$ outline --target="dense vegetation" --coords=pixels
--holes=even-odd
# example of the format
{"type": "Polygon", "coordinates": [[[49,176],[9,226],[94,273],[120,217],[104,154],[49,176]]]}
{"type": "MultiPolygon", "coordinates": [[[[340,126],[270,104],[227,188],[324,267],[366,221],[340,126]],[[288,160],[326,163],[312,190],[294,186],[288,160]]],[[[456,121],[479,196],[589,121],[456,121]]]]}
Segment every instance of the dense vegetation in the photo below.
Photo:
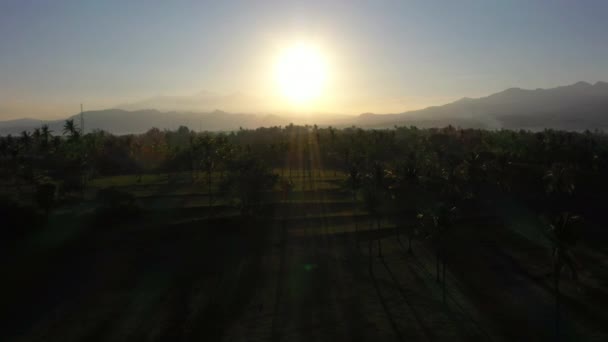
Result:
{"type": "Polygon", "coordinates": [[[174,132],[151,129],[145,134],[117,136],[101,131],[82,135],[72,120],[67,120],[63,132],[51,132],[46,126],[17,136],[0,137],[0,178],[2,182],[2,202],[0,210],[6,221],[2,228],[3,240],[10,243],[21,239],[32,231],[46,228],[48,218],[54,209],[83,201],[93,201],[96,205],[94,216],[97,225],[110,225],[133,220],[147,210],[133,195],[98,182],[113,177],[128,177],[130,184],[140,184],[145,176],[154,176],[162,182],[192,184],[206,194],[208,208],[233,208],[233,215],[247,218],[282,217],[280,204],[289,201],[291,193],[299,186],[301,191],[312,190],[315,180],[334,175],[337,187],[349,200],[353,215],[356,243],[367,240],[368,253],[383,256],[382,242],[388,237],[408,237],[408,253],[413,253],[412,240],[425,242],[435,252],[435,280],[441,284],[443,301],[446,302],[446,266],[458,247],[454,245],[463,226],[486,220],[501,223],[510,222],[522,207],[530,214],[528,222],[553,242],[549,248],[554,258],[552,274],[556,307],[556,329],[559,329],[560,301],[560,278],[566,268],[577,282],[579,265],[573,251],[579,241],[584,238],[589,246],[598,246],[607,241],[603,197],[608,189],[608,139],[604,134],[587,132],[577,133],[547,130],[542,132],[466,130],[449,127],[438,129],[418,129],[414,127],[397,127],[385,130],[342,129],[301,126],[271,127],[225,133],[194,132],[183,126],[174,132]]]}
{"type": "MultiPolygon", "coordinates": [[[[592,216],[593,210],[589,206],[598,200],[595,196],[606,190],[607,183],[603,177],[608,167],[608,138],[602,134],[565,132],[548,130],[543,132],[464,130],[451,127],[440,129],[418,129],[414,127],[397,127],[391,130],[342,129],[294,126],[263,128],[226,133],[196,133],[183,126],[176,131],[161,131],[154,128],[143,134],[116,136],[100,130],[83,136],[71,120],[67,120],[62,134],[49,131],[47,126],[20,135],[0,137],[0,171],[5,189],[13,186],[20,201],[37,192],[33,198],[43,211],[51,206],[50,201],[80,194],[91,180],[104,176],[132,175],[139,181],[143,174],[165,174],[169,180],[176,173],[188,173],[192,182],[203,182],[211,189],[214,176],[223,182],[222,192],[235,193],[230,187],[241,188],[250,182],[238,185],[235,179],[275,176],[288,181],[295,170],[308,174],[341,171],[349,177],[345,185],[368,205],[371,198],[382,202],[382,207],[421,213],[438,203],[448,206],[479,205],[499,193],[507,193],[543,214],[554,215],[565,210],[592,216]],[[40,192],[53,191],[44,184],[56,185],[57,196],[45,196],[40,192]],[[416,204],[407,194],[416,193],[416,204]]],[[[271,189],[275,180],[271,177],[259,184],[260,189],[250,189],[254,192],[271,189]]],[[[477,207],[473,210],[483,216],[483,208],[477,207]]]]}

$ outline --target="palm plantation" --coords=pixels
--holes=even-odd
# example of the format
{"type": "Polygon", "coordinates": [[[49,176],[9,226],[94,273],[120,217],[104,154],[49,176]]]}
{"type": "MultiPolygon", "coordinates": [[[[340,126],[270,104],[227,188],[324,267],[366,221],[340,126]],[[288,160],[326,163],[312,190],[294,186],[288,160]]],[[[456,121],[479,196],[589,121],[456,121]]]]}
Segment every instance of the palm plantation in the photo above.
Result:
{"type": "MultiPolygon", "coordinates": [[[[334,308],[344,304],[338,294],[347,294],[352,320],[368,321],[366,312],[378,312],[387,319],[378,323],[382,336],[408,336],[441,340],[535,336],[566,339],[586,334],[571,321],[601,335],[601,319],[586,321],[586,312],[601,313],[601,303],[585,300],[585,293],[604,293],[592,285],[601,269],[587,263],[597,256],[598,240],[584,238],[580,217],[591,230],[603,221],[597,210],[602,203],[591,199],[608,187],[603,176],[608,169],[608,141],[605,136],[547,131],[538,133],[482,130],[396,128],[388,130],[339,129],[296,125],[221,133],[196,133],[183,126],[173,132],[150,129],[147,133],[119,136],[96,130],[83,135],[73,120],[68,120],[57,136],[46,125],[30,133],[0,138],[0,171],[4,177],[3,213],[13,228],[23,216],[32,219],[26,228],[5,234],[15,244],[46,241],[48,261],[59,257],[59,251],[86,243],[108,258],[99,260],[109,269],[117,269],[118,250],[106,248],[107,239],[132,233],[133,245],[121,251],[128,265],[139,258],[159,258],[172,265],[173,272],[194,275],[196,281],[211,287],[221,272],[224,285],[210,290],[233,304],[206,304],[188,296],[195,307],[205,307],[209,314],[183,309],[198,317],[223,317],[234,322],[237,333],[249,320],[267,322],[276,338],[288,336],[291,319],[308,310],[322,316],[309,318],[321,325],[343,323],[320,309],[329,301],[334,308]],[[545,310],[555,317],[552,329],[538,323],[527,331],[515,331],[498,313],[487,311],[496,306],[513,320],[528,319],[534,310],[545,310]],[[59,234],[58,222],[70,222],[76,234],[53,239],[43,236],[59,234]],[[160,244],[141,255],[133,254],[147,235],[160,244]],[[241,280],[257,289],[252,292],[241,289],[241,280]],[[445,320],[443,328],[434,325],[434,316],[445,320]],[[230,291],[241,291],[242,297],[231,297],[230,291]],[[257,309],[240,311],[250,303],[257,309]],[[195,266],[210,272],[191,272],[195,266]],[[226,262],[232,268],[214,268],[226,262]],[[573,277],[563,277],[565,269],[573,277]]],[[[190,283],[186,279],[175,294],[169,285],[160,285],[172,304],[190,283]]],[[[151,270],[135,268],[133,272],[149,278],[151,270]]],[[[41,318],[39,324],[51,328],[53,320],[41,318]]],[[[230,336],[226,329],[213,336],[230,336]]],[[[93,263],[94,253],[82,260],[93,263]]],[[[99,309],[82,306],[79,312],[99,309]]],[[[113,289],[99,290],[111,297],[113,289]]],[[[24,260],[33,270],[39,267],[24,260]]]]}

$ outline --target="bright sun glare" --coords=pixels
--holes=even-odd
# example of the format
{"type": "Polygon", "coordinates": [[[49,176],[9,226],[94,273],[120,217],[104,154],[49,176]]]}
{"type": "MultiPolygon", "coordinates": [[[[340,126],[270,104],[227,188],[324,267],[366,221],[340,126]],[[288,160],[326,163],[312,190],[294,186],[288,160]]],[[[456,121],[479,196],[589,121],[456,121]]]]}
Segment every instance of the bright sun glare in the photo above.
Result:
{"type": "Polygon", "coordinates": [[[306,105],[318,98],[322,95],[327,78],[327,63],[320,51],[315,47],[311,45],[300,43],[283,50],[276,64],[276,78],[280,92],[291,102],[298,105],[306,105]]]}

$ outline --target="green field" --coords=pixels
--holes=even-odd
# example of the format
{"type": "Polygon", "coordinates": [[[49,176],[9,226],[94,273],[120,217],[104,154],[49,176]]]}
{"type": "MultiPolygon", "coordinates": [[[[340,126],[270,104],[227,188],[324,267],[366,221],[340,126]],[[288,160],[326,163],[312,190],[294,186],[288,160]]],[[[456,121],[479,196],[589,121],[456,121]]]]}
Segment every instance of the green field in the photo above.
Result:
{"type": "MultiPolygon", "coordinates": [[[[489,218],[472,218],[460,224],[448,247],[444,299],[443,283],[437,282],[435,252],[427,238],[416,236],[409,254],[407,236],[388,219],[381,220],[380,229],[373,227],[369,216],[342,186],[344,175],[331,172],[313,172],[313,178],[294,174],[294,192],[282,199],[278,189],[262,215],[243,217],[219,198],[210,203],[204,184],[191,183],[186,175],[144,175],[139,182],[133,175],[94,179],[88,186],[83,202],[63,205],[52,212],[47,229],[37,232],[6,251],[3,300],[16,323],[2,331],[14,341],[121,341],[144,340],[308,341],[317,340],[364,341],[401,341],[412,340],[449,341],[553,339],[554,310],[550,251],[539,235],[514,220],[508,225],[489,218]],[[109,186],[131,193],[143,211],[137,219],[104,225],[97,222],[95,192],[109,186]]],[[[578,285],[563,279],[563,335],[597,341],[608,338],[605,327],[606,281],[605,274],[606,254],[581,244],[577,251],[588,266],[578,285]]]]}

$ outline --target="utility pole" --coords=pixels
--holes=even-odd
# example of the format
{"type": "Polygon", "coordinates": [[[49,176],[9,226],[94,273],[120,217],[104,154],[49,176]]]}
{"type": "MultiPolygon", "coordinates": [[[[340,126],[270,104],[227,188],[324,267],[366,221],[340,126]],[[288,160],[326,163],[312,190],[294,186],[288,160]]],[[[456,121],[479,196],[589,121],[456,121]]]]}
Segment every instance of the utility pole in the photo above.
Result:
{"type": "Polygon", "coordinates": [[[84,135],[85,133],[84,119],[83,110],[83,106],[81,102],[80,107],[81,110],[80,115],[80,122],[81,134],[84,135]]]}

